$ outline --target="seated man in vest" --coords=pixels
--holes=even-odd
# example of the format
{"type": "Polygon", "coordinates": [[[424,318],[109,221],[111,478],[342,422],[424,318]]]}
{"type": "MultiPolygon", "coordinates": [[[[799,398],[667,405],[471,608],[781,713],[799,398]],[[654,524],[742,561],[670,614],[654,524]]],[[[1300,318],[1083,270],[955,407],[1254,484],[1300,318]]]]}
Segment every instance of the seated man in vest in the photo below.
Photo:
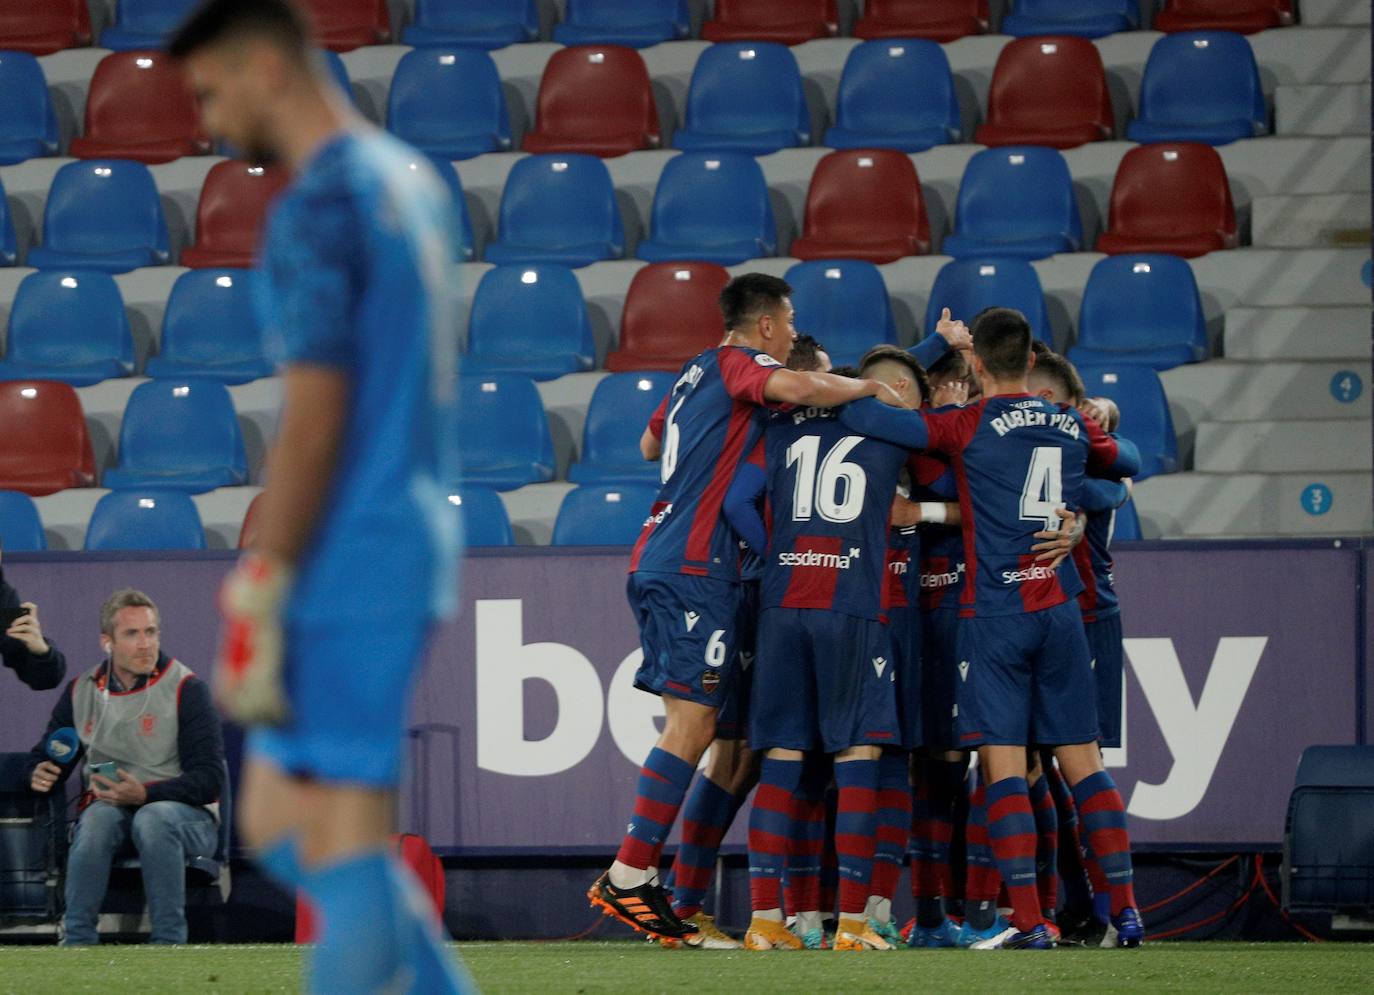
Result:
{"type": "Polygon", "coordinates": [[[96,667],[73,680],[54,708],[44,740],[32,750],[31,789],[49,793],[79,768],[84,789],[80,816],[68,858],[63,946],[97,944],[97,920],[107,889],[112,860],[131,841],[140,861],[154,944],[186,943],[185,867],[188,856],[213,856],[218,836],[218,800],[223,787],[224,754],[221,727],[207,686],[184,665],[160,650],[160,620],[156,606],[146,594],[128,588],[114,593],[100,609],[100,641],[107,658],[96,667]],[[79,750],[63,749],[64,738],[79,740],[79,750]]]}

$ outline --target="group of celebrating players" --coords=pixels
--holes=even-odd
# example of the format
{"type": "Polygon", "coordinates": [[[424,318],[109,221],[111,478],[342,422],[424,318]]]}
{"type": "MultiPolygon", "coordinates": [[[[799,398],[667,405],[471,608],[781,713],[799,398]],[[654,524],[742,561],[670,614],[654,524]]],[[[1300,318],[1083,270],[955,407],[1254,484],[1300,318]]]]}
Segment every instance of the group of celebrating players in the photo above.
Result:
{"type": "Polygon", "coordinates": [[[967,327],[945,311],[935,333],[912,350],[875,346],[853,370],[832,370],[816,343],[796,334],[788,284],[753,272],[733,279],[720,296],[726,339],[687,363],[640,441],[646,459],[660,460],[662,487],[632,554],[627,594],[640,626],[644,656],[636,686],[664,698],[665,729],[640,772],[635,807],[616,860],[588,891],[592,904],[666,946],[766,949],[891,949],[896,946],[1044,949],[1071,937],[1127,948],[1142,943],[1124,808],[1098,747],[1120,745],[1122,648],[1108,547],[1114,512],[1127,498],[1139,461],[1134,445],[1111,434],[1117,413],[1109,401],[1087,398],[1073,364],[1034,341],[1024,315],[1001,307],[983,311],[967,327]],[[755,784],[748,828],[752,918],[742,943],[724,934],[702,910],[721,840],[755,784]],[[903,932],[892,918],[892,903],[907,852],[917,916],[903,932]],[[667,880],[658,878],[662,848],[683,807],[682,842],[667,880]],[[1061,865],[1067,903],[1058,916],[1061,865]]]}

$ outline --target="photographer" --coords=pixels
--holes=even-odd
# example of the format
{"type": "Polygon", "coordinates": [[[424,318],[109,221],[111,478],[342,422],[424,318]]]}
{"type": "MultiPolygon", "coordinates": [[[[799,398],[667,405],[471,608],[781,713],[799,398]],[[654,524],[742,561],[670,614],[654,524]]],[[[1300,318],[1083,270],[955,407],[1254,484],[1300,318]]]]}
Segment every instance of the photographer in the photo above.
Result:
{"type": "Polygon", "coordinates": [[[30,602],[22,602],[18,593],[6,580],[0,566],[0,653],[4,666],[13,669],[20,680],[35,690],[47,690],[58,686],[66,673],[65,656],[44,636],[40,625],[37,606],[30,602]]]}

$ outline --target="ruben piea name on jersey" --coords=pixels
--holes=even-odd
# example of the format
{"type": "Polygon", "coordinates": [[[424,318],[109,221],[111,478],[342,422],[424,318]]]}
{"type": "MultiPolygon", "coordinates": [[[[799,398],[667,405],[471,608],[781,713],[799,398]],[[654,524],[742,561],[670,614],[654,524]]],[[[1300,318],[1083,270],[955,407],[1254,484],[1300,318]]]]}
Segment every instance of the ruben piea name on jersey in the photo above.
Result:
{"type": "Polygon", "coordinates": [[[1074,440],[1080,439],[1080,421],[1066,411],[1054,412],[1043,410],[1034,410],[1042,403],[1038,401],[1025,401],[1006,412],[990,419],[989,424],[999,437],[1019,428],[1051,427],[1063,432],[1074,440]]]}

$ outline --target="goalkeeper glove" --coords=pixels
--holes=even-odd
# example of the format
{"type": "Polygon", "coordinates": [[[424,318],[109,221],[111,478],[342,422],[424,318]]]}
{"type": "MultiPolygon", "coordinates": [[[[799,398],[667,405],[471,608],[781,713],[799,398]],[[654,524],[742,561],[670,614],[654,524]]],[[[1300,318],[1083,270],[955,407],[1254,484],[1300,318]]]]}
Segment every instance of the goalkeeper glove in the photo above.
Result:
{"type": "Polygon", "coordinates": [[[291,584],[291,567],[261,552],[249,552],[242,556],[221,587],[219,599],[223,630],[216,671],[215,693],[220,709],[231,719],[243,725],[281,725],[289,718],[283,673],[281,608],[291,584]]]}

